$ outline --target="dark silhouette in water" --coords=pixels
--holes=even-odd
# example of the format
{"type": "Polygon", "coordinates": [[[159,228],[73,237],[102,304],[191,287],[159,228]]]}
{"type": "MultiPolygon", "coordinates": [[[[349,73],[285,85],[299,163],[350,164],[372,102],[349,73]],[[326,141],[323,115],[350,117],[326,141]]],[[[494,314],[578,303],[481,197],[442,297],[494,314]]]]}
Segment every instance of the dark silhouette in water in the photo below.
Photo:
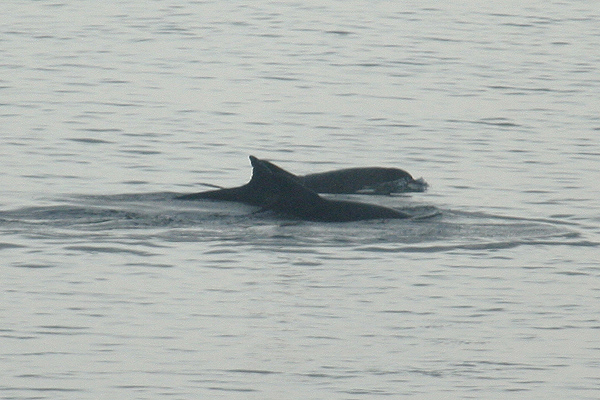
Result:
{"type": "MultiPolygon", "coordinates": [[[[406,171],[395,168],[369,167],[365,168],[351,168],[299,176],[294,175],[265,160],[260,161],[283,172],[306,187],[318,193],[341,194],[385,194],[409,192],[422,192],[426,190],[428,185],[422,178],[416,180],[406,171]]],[[[253,205],[261,205],[263,194],[256,191],[255,184],[251,180],[248,184],[233,188],[227,188],[183,195],[177,198],[184,200],[209,199],[240,202],[253,205]]]]}
{"type": "Polygon", "coordinates": [[[409,218],[410,215],[394,209],[377,205],[348,201],[325,199],[304,184],[302,178],[290,173],[270,162],[249,156],[254,170],[250,182],[240,187],[210,191],[188,195],[178,196],[179,200],[188,200],[205,199],[235,201],[261,207],[266,210],[271,210],[299,218],[304,220],[330,222],[343,222],[374,219],[409,218]]]}
{"type": "Polygon", "coordinates": [[[421,192],[425,191],[428,185],[422,178],[416,180],[406,171],[396,168],[368,167],[366,168],[352,168],[312,174],[298,177],[303,183],[307,187],[319,193],[344,194],[386,194],[408,192],[421,192]]]}

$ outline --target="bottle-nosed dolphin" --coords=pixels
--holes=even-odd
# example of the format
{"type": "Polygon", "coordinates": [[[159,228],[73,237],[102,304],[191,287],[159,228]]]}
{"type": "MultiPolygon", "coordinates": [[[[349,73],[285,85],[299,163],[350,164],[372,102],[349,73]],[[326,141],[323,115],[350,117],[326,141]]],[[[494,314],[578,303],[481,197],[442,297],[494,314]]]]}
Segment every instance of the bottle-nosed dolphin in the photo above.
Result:
{"type": "Polygon", "coordinates": [[[344,194],[385,194],[409,192],[421,192],[425,191],[428,185],[422,178],[415,179],[407,172],[401,169],[395,168],[369,167],[355,168],[344,169],[312,174],[298,177],[304,185],[319,193],[344,194]]]}
{"type": "Polygon", "coordinates": [[[185,200],[206,199],[236,201],[261,207],[266,210],[272,210],[305,220],[329,222],[343,222],[374,219],[395,219],[410,218],[408,214],[394,209],[377,205],[348,201],[326,199],[302,183],[302,179],[292,174],[270,162],[250,156],[253,172],[251,180],[245,185],[235,188],[210,191],[189,195],[179,196],[178,199],[185,200]]]}
{"type": "Polygon", "coordinates": [[[377,205],[348,201],[326,199],[302,184],[300,180],[292,174],[267,161],[263,161],[251,156],[251,162],[253,166],[253,175],[259,175],[262,182],[266,182],[275,190],[270,192],[268,202],[263,205],[264,208],[273,210],[297,217],[304,220],[328,222],[344,222],[375,219],[400,219],[409,218],[410,215],[394,209],[377,205]]]}
{"type": "MultiPolygon", "coordinates": [[[[386,194],[410,192],[424,192],[429,185],[421,178],[415,179],[407,172],[401,169],[376,167],[352,168],[298,176],[290,173],[265,160],[259,160],[264,163],[285,172],[291,178],[296,180],[308,188],[318,193],[337,194],[386,194]]],[[[184,200],[207,199],[233,201],[259,206],[262,202],[262,194],[257,192],[254,187],[254,183],[251,181],[247,184],[239,187],[227,188],[183,195],[177,198],[184,200]]]]}

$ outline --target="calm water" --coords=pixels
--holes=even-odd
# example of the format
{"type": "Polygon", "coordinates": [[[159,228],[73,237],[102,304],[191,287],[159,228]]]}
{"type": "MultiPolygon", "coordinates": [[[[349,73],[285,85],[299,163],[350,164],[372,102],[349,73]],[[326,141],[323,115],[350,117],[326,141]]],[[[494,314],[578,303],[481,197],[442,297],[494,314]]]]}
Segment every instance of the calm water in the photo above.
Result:
{"type": "Polygon", "coordinates": [[[278,2],[154,1],[82,2],[10,1],[0,4],[4,20],[0,25],[0,225],[1,285],[0,319],[0,399],[220,398],[225,399],[370,399],[375,398],[596,399],[600,397],[600,71],[600,5],[588,1],[443,4],[436,2],[278,2]],[[420,220],[326,224],[298,222],[232,204],[175,202],[172,194],[201,190],[203,182],[234,187],[250,177],[249,153],[270,160],[297,174],[353,166],[397,166],[430,183],[429,192],[367,200],[409,210],[440,212],[437,217],[420,220]]]}

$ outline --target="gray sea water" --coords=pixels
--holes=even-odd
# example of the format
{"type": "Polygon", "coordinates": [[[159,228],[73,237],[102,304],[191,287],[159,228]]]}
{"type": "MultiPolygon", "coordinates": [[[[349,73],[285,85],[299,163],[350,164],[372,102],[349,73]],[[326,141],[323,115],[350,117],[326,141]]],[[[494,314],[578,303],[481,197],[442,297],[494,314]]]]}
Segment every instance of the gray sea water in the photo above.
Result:
{"type": "Polygon", "coordinates": [[[236,2],[208,1],[2,1],[0,36],[0,399],[397,399],[600,399],[600,3],[591,1],[467,2],[405,1],[236,2]],[[431,184],[428,192],[361,199],[400,208],[439,214],[427,219],[341,223],[304,223],[236,204],[174,201],[173,195],[206,189],[205,183],[235,187],[250,178],[250,153],[299,174],[356,166],[401,167],[431,184]]]}

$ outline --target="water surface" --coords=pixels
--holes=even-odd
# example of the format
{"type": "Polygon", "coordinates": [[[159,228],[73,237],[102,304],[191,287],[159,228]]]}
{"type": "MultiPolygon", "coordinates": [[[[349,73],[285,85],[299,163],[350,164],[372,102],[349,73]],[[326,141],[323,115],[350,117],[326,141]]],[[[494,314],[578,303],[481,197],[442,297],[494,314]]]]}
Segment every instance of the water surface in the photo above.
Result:
{"type": "Polygon", "coordinates": [[[0,329],[0,397],[15,399],[180,398],[269,399],[474,398],[597,399],[600,392],[600,269],[598,259],[600,212],[598,94],[600,90],[600,8],[590,2],[557,2],[440,4],[436,2],[255,2],[251,4],[188,1],[177,4],[130,0],[116,3],[13,2],[0,6],[6,21],[0,24],[0,153],[3,169],[0,179],[1,324],[0,329]],[[297,174],[359,166],[401,167],[431,184],[428,192],[362,199],[434,217],[405,220],[326,224],[302,222],[235,204],[173,201],[173,194],[200,191],[203,183],[235,187],[250,178],[249,154],[268,159],[297,174]]]}

